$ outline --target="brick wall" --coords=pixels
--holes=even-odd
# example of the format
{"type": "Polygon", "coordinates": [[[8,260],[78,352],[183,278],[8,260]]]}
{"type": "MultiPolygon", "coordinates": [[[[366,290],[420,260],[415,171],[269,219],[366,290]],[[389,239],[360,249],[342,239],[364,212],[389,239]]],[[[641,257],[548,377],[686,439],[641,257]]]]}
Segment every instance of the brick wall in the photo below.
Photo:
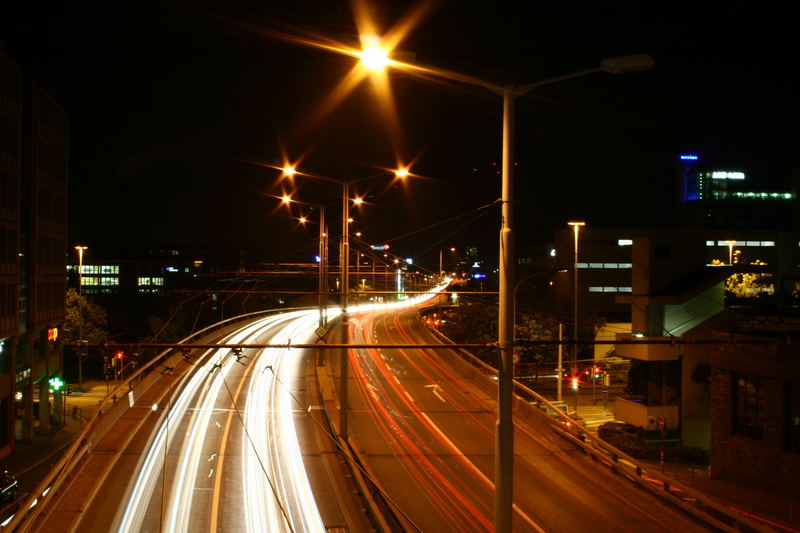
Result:
{"type": "Polygon", "coordinates": [[[785,448],[785,424],[786,418],[785,383],[777,379],[761,378],[761,385],[763,406],[761,410],[764,429],[763,440],[733,433],[733,422],[732,371],[713,369],[711,381],[711,416],[712,420],[711,435],[711,457],[712,475],[718,479],[747,485],[752,484],[775,490],[797,492],[797,478],[800,473],[800,451],[789,452],[785,448]]]}

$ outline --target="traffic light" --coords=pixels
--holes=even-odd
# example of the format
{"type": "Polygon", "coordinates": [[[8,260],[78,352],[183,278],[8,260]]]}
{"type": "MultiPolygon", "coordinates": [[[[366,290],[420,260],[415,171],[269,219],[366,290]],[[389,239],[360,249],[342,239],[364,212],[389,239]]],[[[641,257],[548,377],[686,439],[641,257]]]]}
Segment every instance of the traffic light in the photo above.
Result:
{"type": "Polygon", "coordinates": [[[577,378],[572,378],[571,381],[571,390],[574,391],[578,391],[579,389],[579,379],[577,378]]]}
{"type": "Polygon", "coordinates": [[[593,369],[593,378],[595,379],[599,379],[601,374],[601,370],[600,367],[596,366],[594,366],[593,369]]]}
{"type": "Polygon", "coordinates": [[[120,351],[117,351],[115,355],[116,359],[120,360],[120,361],[122,360],[124,356],[124,352],[120,351]]]}

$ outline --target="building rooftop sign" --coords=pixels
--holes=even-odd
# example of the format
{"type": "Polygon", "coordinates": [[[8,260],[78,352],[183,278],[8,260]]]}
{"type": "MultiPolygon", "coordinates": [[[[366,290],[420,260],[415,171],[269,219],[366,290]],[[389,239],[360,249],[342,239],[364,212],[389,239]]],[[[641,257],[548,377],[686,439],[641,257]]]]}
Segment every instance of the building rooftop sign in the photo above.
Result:
{"type": "Polygon", "coordinates": [[[742,172],[718,171],[714,171],[712,174],[712,179],[725,180],[744,180],[746,175],[742,172]]]}

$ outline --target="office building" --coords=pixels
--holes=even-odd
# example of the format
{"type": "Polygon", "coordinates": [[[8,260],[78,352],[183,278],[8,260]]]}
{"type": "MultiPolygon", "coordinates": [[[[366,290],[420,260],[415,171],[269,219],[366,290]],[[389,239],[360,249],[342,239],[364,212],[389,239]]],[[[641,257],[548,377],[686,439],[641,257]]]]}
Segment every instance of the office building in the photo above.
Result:
{"type": "Polygon", "coordinates": [[[62,352],[60,332],[64,317],[68,144],[68,115],[50,94],[26,73],[4,49],[0,46],[0,459],[13,453],[16,438],[31,441],[35,434],[49,431],[51,420],[61,422],[62,395],[56,391],[51,397],[49,381],[62,375],[62,352]],[[34,387],[38,393],[38,411],[34,407],[34,387]]]}

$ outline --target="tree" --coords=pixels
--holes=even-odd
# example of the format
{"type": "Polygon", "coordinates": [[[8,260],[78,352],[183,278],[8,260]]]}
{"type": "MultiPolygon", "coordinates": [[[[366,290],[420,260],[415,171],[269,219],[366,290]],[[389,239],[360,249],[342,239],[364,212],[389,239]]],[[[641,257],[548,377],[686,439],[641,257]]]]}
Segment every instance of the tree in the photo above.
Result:
{"type": "Polygon", "coordinates": [[[551,341],[556,339],[557,331],[553,320],[542,313],[529,312],[519,314],[515,326],[515,338],[518,344],[515,349],[520,355],[520,363],[533,366],[534,379],[538,379],[538,372],[541,365],[556,360],[557,347],[553,345],[525,345],[526,341],[551,341]]]}
{"type": "Polygon", "coordinates": [[[84,340],[91,344],[103,344],[109,335],[105,329],[107,325],[107,313],[105,309],[95,303],[91,299],[79,294],[75,289],[71,288],[66,292],[64,335],[64,342],[68,344],[76,343],[80,340],[84,340]]]}

